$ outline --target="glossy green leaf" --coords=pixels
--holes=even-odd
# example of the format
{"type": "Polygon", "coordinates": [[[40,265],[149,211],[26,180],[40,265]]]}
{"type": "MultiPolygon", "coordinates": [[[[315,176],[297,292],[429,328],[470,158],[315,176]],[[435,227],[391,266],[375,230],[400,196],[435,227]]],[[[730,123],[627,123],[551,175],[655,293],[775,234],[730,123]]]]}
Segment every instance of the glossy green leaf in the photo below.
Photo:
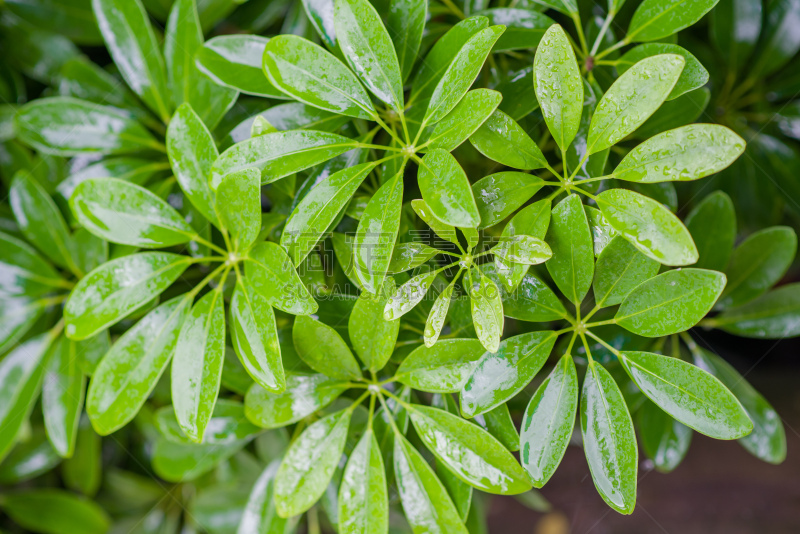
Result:
{"type": "Polygon", "coordinates": [[[434,124],[445,117],[458,103],[467,92],[479,73],[487,56],[505,29],[505,26],[493,26],[479,31],[467,40],[452,60],[434,89],[423,120],[423,124],[434,124]]]}
{"type": "Polygon", "coordinates": [[[287,253],[276,243],[267,241],[258,244],[251,249],[245,259],[245,271],[250,287],[265,297],[272,306],[288,313],[305,315],[316,311],[318,306],[303,284],[294,267],[287,253]]]}
{"type": "Polygon", "coordinates": [[[132,114],[142,116],[144,111],[136,96],[124,86],[120,84],[119,79],[85,57],[79,56],[65,62],[59,70],[58,90],[59,96],[68,96],[102,105],[113,106],[130,110],[132,114]]]}
{"type": "Polygon", "coordinates": [[[9,0],[6,5],[10,12],[36,27],[47,31],[64,35],[77,44],[94,45],[102,43],[102,39],[93,15],[90,1],[86,0],[9,0]]]}
{"type": "Polygon", "coordinates": [[[725,169],[743,153],[745,148],[744,140],[724,126],[705,124],[695,124],[665,132],[649,139],[628,153],[612,173],[615,179],[643,183],[696,180],[725,169]]]}
{"type": "Polygon", "coordinates": [[[594,240],[594,250],[595,256],[599,256],[616,236],[618,236],[618,232],[609,224],[600,210],[591,206],[584,207],[594,240]]]}
{"type": "Polygon", "coordinates": [[[457,477],[455,473],[444,463],[437,460],[434,466],[435,473],[446,489],[462,521],[466,521],[471,507],[474,493],[473,487],[457,477]]]}
{"type": "MultiPolygon", "coordinates": [[[[545,238],[550,223],[551,203],[550,199],[543,199],[523,208],[513,216],[504,229],[501,235],[501,239],[507,239],[517,235],[529,235],[541,239],[545,238]]],[[[505,291],[513,291],[520,283],[528,270],[528,266],[510,263],[495,255],[494,259],[495,271],[505,291]]]]}
{"type": "Polygon", "coordinates": [[[348,388],[347,384],[338,379],[327,377],[321,374],[290,374],[286,374],[286,389],[281,393],[272,393],[255,384],[249,389],[245,398],[245,413],[248,419],[260,427],[269,429],[283,427],[296,422],[304,418],[329,404],[348,388]]]}
{"type": "Polygon", "coordinates": [[[374,434],[369,428],[361,438],[349,458],[343,474],[338,496],[339,508],[339,533],[344,534],[380,534],[388,532],[389,508],[387,484],[382,455],[374,434]]]}
{"type": "Polygon", "coordinates": [[[63,462],[61,471],[65,487],[91,497],[95,495],[99,489],[102,481],[102,475],[101,438],[93,429],[87,417],[82,417],[78,430],[75,451],[72,457],[63,462]]]}
{"type": "Polygon", "coordinates": [[[598,257],[593,288],[595,300],[598,306],[603,307],[620,304],[631,291],[642,283],[658,274],[660,264],[639,252],[627,241],[621,237],[615,237],[603,250],[598,257]]]}
{"type": "Polygon", "coordinates": [[[35,300],[26,296],[17,296],[11,297],[3,295],[3,305],[0,309],[0,353],[4,353],[18,342],[34,325],[43,314],[48,306],[47,299],[35,300]]]}
{"type": "Polygon", "coordinates": [[[177,211],[157,195],[142,187],[123,180],[108,178],[94,178],[85,180],[78,185],[70,199],[70,206],[74,215],[81,225],[94,234],[109,241],[144,248],[157,248],[168,247],[188,242],[196,234],[177,211]]]}
{"type": "Polygon", "coordinates": [[[9,296],[38,296],[66,286],[57,272],[28,244],[10,235],[0,232],[0,246],[4,252],[0,260],[0,295],[9,296]]]}
{"type": "Polygon", "coordinates": [[[637,46],[625,53],[617,62],[617,71],[621,75],[639,61],[645,58],[661,54],[671,54],[678,55],[684,58],[686,64],[679,78],[667,99],[672,100],[684,94],[704,86],[708,82],[709,76],[708,72],[693,54],[678,45],[667,43],[648,43],[637,46]]]}
{"type": "Polygon", "coordinates": [[[432,305],[426,321],[423,334],[425,346],[429,348],[436,344],[444,325],[451,302],[457,278],[453,278],[455,279],[441,292],[432,305]]]}
{"type": "MultiPolygon", "coordinates": [[[[525,50],[537,48],[547,29],[553,25],[554,21],[546,15],[526,6],[524,8],[500,7],[479,11],[480,15],[488,17],[490,24],[503,25],[507,28],[497,42],[493,50],[496,52],[508,50],[525,50]]],[[[530,0],[535,3],[538,0],[530,0]]],[[[554,0],[557,4],[559,0],[554,0]]]]}
{"type": "Polygon", "coordinates": [[[64,318],[66,322],[66,334],[70,339],[79,340],[88,338],[119,321],[144,306],[168,287],[184,272],[191,262],[190,258],[176,254],[161,252],[149,252],[124,256],[107,262],[81,279],[71,293],[64,310],[64,318]]]}
{"type": "Polygon", "coordinates": [[[711,320],[711,325],[736,335],[755,338],[780,339],[800,336],[800,284],[788,284],[767,293],[746,304],[726,311],[711,320]]]}
{"type": "Polygon", "coordinates": [[[552,252],[549,245],[542,240],[531,236],[523,235],[517,235],[502,241],[490,250],[495,254],[501,257],[505,261],[519,264],[532,265],[543,263],[552,257],[552,252]]]}
{"type": "Polygon", "coordinates": [[[283,533],[290,529],[294,521],[279,517],[274,504],[274,492],[275,476],[279,467],[280,463],[276,461],[269,464],[256,481],[250,493],[237,530],[236,534],[250,534],[262,532],[269,533],[283,533]]]}
{"type": "Polygon", "coordinates": [[[698,252],[689,232],[680,220],[662,204],[641,194],[626,189],[610,189],[597,196],[597,203],[603,215],[610,225],[642,253],[664,265],[677,266],[694,264],[698,258],[698,252]]]}
{"type": "Polygon", "coordinates": [[[492,115],[500,103],[502,96],[498,91],[478,88],[467,92],[453,110],[431,128],[429,136],[422,135],[423,145],[427,145],[427,150],[442,149],[449,152],[455,149],[475,133],[478,128],[492,115]]]}
{"type": "Polygon", "coordinates": [[[755,63],[748,76],[766,76],[779,70],[787,64],[800,48],[800,36],[794,31],[800,18],[800,11],[796,0],[778,0],[764,3],[763,2],[764,14],[763,18],[764,26],[761,33],[762,37],[758,47],[758,51],[754,57],[755,63]]]}
{"type": "Polygon", "coordinates": [[[387,321],[395,321],[407,313],[417,305],[424,298],[432,284],[438,275],[438,271],[431,271],[413,277],[399,287],[390,297],[386,303],[383,312],[383,319],[387,321]]]}
{"type": "Polygon", "coordinates": [[[786,437],[784,427],[780,416],[763,396],[758,392],[728,363],[720,357],[708,351],[693,351],[695,365],[710,373],[720,380],[737,398],[753,423],[753,432],[739,439],[739,443],[749,452],[763,461],[778,464],[784,461],[787,451],[786,437]]]}
{"type": "Polygon", "coordinates": [[[10,492],[5,495],[0,505],[8,516],[19,525],[30,531],[45,534],[104,534],[110,527],[111,519],[99,504],[63,490],[46,488],[44,489],[30,489],[19,492],[10,492]]]}
{"type": "Polygon", "coordinates": [[[275,315],[266,298],[250,288],[247,279],[239,279],[230,302],[230,325],[233,347],[247,373],[263,388],[278,393],[284,391],[286,383],[282,361],[275,315]]]}
{"type": "Polygon", "coordinates": [[[633,333],[647,337],[656,337],[669,335],[689,329],[704,317],[711,309],[725,286],[726,277],[720,272],[689,268],[691,269],[670,270],[644,282],[631,291],[623,301],[615,316],[615,322],[633,333]]]}
{"type": "Polygon", "coordinates": [[[693,431],[683,424],[674,419],[655,404],[649,401],[644,403],[638,414],[638,424],[640,439],[644,453],[653,463],[656,470],[665,473],[673,471],[683,460],[691,442],[693,431]]]}
{"type": "Polygon", "coordinates": [[[295,99],[321,109],[357,118],[369,119],[376,113],[368,95],[356,76],[337,58],[322,48],[300,37],[288,35],[281,35],[267,42],[263,56],[263,68],[270,82],[281,91],[295,99]]]}
{"type": "Polygon", "coordinates": [[[275,477],[274,499],[278,514],[282,517],[291,517],[307,511],[322,495],[329,483],[343,452],[351,419],[352,411],[348,409],[327,416],[312,424],[294,441],[287,452],[275,477]]]}
{"type": "Polygon", "coordinates": [[[262,58],[269,39],[255,35],[220,35],[209,40],[201,47],[197,51],[195,55],[195,63],[198,70],[219,85],[251,95],[282,99],[287,97],[269,82],[262,69],[262,58]]]}
{"type": "Polygon", "coordinates": [[[63,336],[54,342],[43,382],[42,393],[42,406],[46,431],[49,440],[59,455],[66,458],[71,457],[74,451],[77,435],[78,425],[83,407],[86,380],[75,353],[70,350],[75,344],[63,336]]]}
{"type": "Polygon", "coordinates": [[[710,101],[711,93],[709,89],[704,87],[685,94],[673,100],[665,102],[649,119],[632,134],[633,139],[647,139],[662,132],[684,126],[699,119],[705,111],[710,101]]]}
{"type": "Polygon", "coordinates": [[[50,333],[44,333],[26,340],[7,353],[0,362],[0,412],[0,461],[6,456],[15,442],[19,432],[29,415],[37,399],[46,369],[53,337],[50,333]]]}
{"type": "Polygon", "coordinates": [[[715,191],[706,197],[692,209],[685,221],[686,226],[692,236],[698,250],[699,260],[693,265],[697,268],[724,271],[731,257],[736,237],[736,216],[732,200],[727,194],[721,191],[715,191]]]}
{"type": "Polygon", "coordinates": [[[455,244],[459,244],[458,237],[454,227],[443,222],[436,218],[431,209],[423,199],[416,199],[411,202],[413,210],[434,232],[438,237],[455,244]]]}
{"type": "Polygon", "coordinates": [[[632,514],[636,498],[638,449],[632,420],[619,387],[605,368],[596,363],[590,363],[583,385],[580,406],[580,420],[584,450],[597,491],[609,506],[623,514],[632,514]]]}
{"type": "Polygon", "coordinates": [[[404,272],[422,265],[441,252],[423,243],[417,242],[407,242],[405,243],[397,243],[392,254],[392,259],[389,268],[389,273],[399,273],[404,272]]]}
{"type": "Polygon", "coordinates": [[[86,400],[86,409],[95,431],[102,435],[107,435],[117,430],[133,419],[149,396],[172,357],[181,327],[189,312],[190,304],[182,295],[166,302],[153,310],[117,340],[98,365],[92,376],[86,400]]]}
{"type": "Polygon", "coordinates": [[[449,152],[443,149],[434,149],[426,154],[420,164],[418,179],[419,187],[423,198],[435,217],[442,222],[458,227],[476,227],[480,222],[480,217],[468,178],[458,162],[449,152]]]}
{"type": "Polygon", "coordinates": [[[233,247],[233,252],[243,252],[252,247],[258,237],[261,227],[261,182],[258,170],[251,168],[227,174],[218,185],[215,204],[222,229],[228,233],[233,247]]]}
{"type": "Polygon", "coordinates": [[[388,276],[380,295],[374,296],[367,293],[362,293],[354,305],[350,315],[348,324],[349,338],[356,353],[364,364],[370,371],[377,372],[385,366],[394,351],[400,328],[400,323],[399,319],[388,321],[384,319],[384,310],[395,287],[394,281],[388,276]]]}
{"type": "Polygon", "coordinates": [[[694,24],[716,5],[719,0],[644,0],[639,6],[633,16],[625,38],[626,42],[655,41],[669,36],[694,24]]]}
{"type": "Polygon", "coordinates": [[[766,229],[753,233],[734,250],[728,266],[725,270],[728,282],[717,306],[723,309],[742,305],[761,295],[780,280],[781,280],[793,261],[797,250],[797,236],[791,227],[779,226],[766,229]]]}
{"type": "MultiPolygon", "coordinates": [[[[260,428],[254,425],[245,418],[243,405],[237,401],[226,399],[218,399],[214,407],[212,415],[209,421],[208,428],[201,443],[208,444],[226,444],[238,440],[242,440],[261,432],[260,428]]],[[[155,414],[154,419],[155,425],[162,436],[173,442],[190,444],[192,443],[184,434],[178,422],[174,408],[170,406],[166,406],[159,409],[155,414]]]]}
{"type": "Polygon", "coordinates": [[[508,406],[504,403],[481,415],[474,418],[475,422],[500,441],[506,449],[512,452],[520,451],[520,437],[510,413],[508,406]]]}
{"type": "Polygon", "coordinates": [[[504,339],[496,353],[486,352],[479,361],[461,391],[461,411],[465,416],[470,417],[490,411],[513,397],[529,384],[548,359],[557,337],[548,331],[542,331],[523,334],[504,339]]]}
{"type": "Polygon", "coordinates": [[[5,485],[18,484],[32,479],[49,471],[59,465],[63,459],[53,448],[43,431],[38,429],[30,435],[22,435],[19,441],[5,458],[0,466],[0,481],[5,485]]]}
{"type": "Polygon", "coordinates": [[[355,273],[365,291],[374,294],[382,287],[384,277],[388,271],[401,220],[402,201],[404,185],[402,171],[382,185],[370,200],[358,225],[354,242],[354,263],[355,273]]]}
{"type": "Polygon", "coordinates": [[[524,204],[543,187],[543,180],[530,174],[517,172],[500,172],[482,178],[472,185],[472,191],[478,210],[481,228],[490,227],[500,222],[524,204]]]}
{"type": "Polygon", "coordinates": [[[157,116],[167,122],[172,110],[167,84],[167,76],[163,57],[154,32],[144,8],[139,0],[92,0],[93,9],[108,50],[128,85],[157,116]]]}
{"type": "Polygon", "coordinates": [[[180,105],[172,118],[168,127],[166,139],[167,150],[172,170],[181,189],[195,207],[211,222],[218,223],[215,208],[214,192],[209,188],[208,179],[213,164],[219,155],[213,138],[207,127],[189,104],[180,105]]]}
{"type": "Polygon", "coordinates": [[[374,95],[389,105],[398,113],[402,113],[404,106],[402,76],[395,48],[377,11],[367,0],[334,0],[334,23],[337,40],[346,60],[351,68],[374,95]]]}
{"type": "Polygon", "coordinates": [[[544,35],[537,49],[534,61],[533,80],[537,98],[546,123],[556,143],[563,153],[572,142],[579,128],[583,109],[583,85],[574,51],[564,30],[557,24],[550,27],[544,35]]]}
{"type": "Polygon", "coordinates": [[[624,351],[620,356],[621,363],[642,392],[661,408],[673,417],[696,431],[717,439],[737,439],[751,432],[754,426],[743,407],[733,394],[715,377],[699,368],[679,359],[646,352],[636,352],[624,351]]]}
{"type": "Polygon", "coordinates": [[[429,532],[439,534],[467,534],[467,530],[462,521],[456,508],[442,483],[421,454],[403,436],[395,434],[394,447],[394,469],[398,490],[405,515],[411,527],[419,532],[429,532]]]}
{"type": "Polygon", "coordinates": [[[389,4],[389,10],[386,19],[386,28],[393,41],[401,74],[401,81],[407,80],[417,59],[423,35],[428,12],[428,2],[424,0],[392,0],[389,4]]]}
{"type": "Polygon", "coordinates": [[[192,441],[201,442],[212,415],[219,390],[225,350],[225,324],[224,303],[221,288],[209,292],[196,302],[183,323],[176,345],[171,374],[171,393],[176,416],[181,428],[192,441]]]}
{"type": "Polygon", "coordinates": [[[14,125],[17,136],[20,140],[42,152],[55,155],[70,156],[88,153],[117,154],[132,153],[147,150],[162,150],[162,145],[136,120],[126,111],[112,107],[99,105],[69,97],[51,97],[34,101],[20,108],[14,119],[14,125]]]}
{"type": "Polygon", "coordinates": [[[590,124],[587,141],[587,154],[594,154],[612,146],[634,131],[646,121],[666,99],[673,89],[685,65],[683,57],[672,54],[663,54],[646,58],[640,61],[619,77],[603,96],[598,104],[590,124]]]}
{"type": "Polygon", "coordinates": [[[431,347],[421,346],[410,353],[399,367],[396,373],[397,380],[418,390],[436,393],[452,393],[460,391],[472,373],[481,357],[486,351],[477,339],[447,339],[439,341],[431,347]]]}
{"type": "Polygon", "coordinates": [[[211,188],[216,190],[225,175],[253,167],[261,172],[261,183],[267,184],[323,162],[359,146],[358,142],[339,135],[325,132],[300,130],[296,131],[270,133],[246,140],[233,146],[221,154],[211,168],[211,188]]]}
{"type": "Polygon", "coordinates": [[[295,319],[292,334],[295,348],[299,357],[314,370],[325,375],[342,380],[357,380],[361,378],[360,366],[345,342],[335,329],[313,318],[301,315],[295,319]]]}
{"type": "Polygon", "coordinates": [[[592,236],[580,197],[573,193],[553,208],[546,240],[553,252],[553,256],[546,264],[547,269],[561,292],[574,303],[581,302],[591,286],[594,272],[594,253],[592,236]]]}
{"type": "Polygon", "coordinates": [[[327,176],[320,182],[298,203],[286,223],[281,236],[281,245],[287,249],[295,265],[299,265],[325,234],[340,212],[376,165],[372,161],[341,170],[327,176]]]}
{"type": "Polygon", "coordinates": [[[762,17],[763,5],[761,1],[745,0],[732,0],[717,5],[710,15],[710,35],[712,43],[722,54],[724,60],[733,71],[741,71],[747,60],[754,49],[759,37],[762,27],[762,17]]]}
{"type": "Polygon", "coordinates": [[[533,170],[547,166],[547,162],[539,147],[522,128],[518,123],[500,110],[495,111],[470,138],[471,144],[483,155],[499,163],[519,170],[533,170]]]}
{"type": "Polygon", "coordinates": [[[178,443],[163,438],[156,441],[152,454],[152,464],[154,473],[161,478],[169,482],[184,483],[193,480],[210,471],[225,460],[241,450],[251,440],[249,438],[222,445],[218,444],[211,445],[178,443]]]}
{"type": "Polygon", "coordinates": [[[468,287],[472,317],[476,333],[483,346],[490,352],[496,352],[499,346],[504,324],[503,307],[499,288],[491,279],[478,269],[472,269],[469,274],[468,287]]]}
{"type": "Polygon", "coordinates": [[[566,309],[551,288],[533,273],[526,273],[522,278],[515,289],[509,294],[504,287],[503,300],[503,313],[508,317],[524,321],[537,322],[543,322],[564,319],[567,315],[566,309]]]}
{"type": "Polygon", "coordinates": [[[520,435],[520,454],[522,465],[530,475],[534,486],[539,488],[545,485],[555,471],[562,459],[573,432],[578,401],[578,380],[574,362],[570,354],[565,354],[559,360],[552,372],[541,384],[529,403],[523,417],[520,435]]]}

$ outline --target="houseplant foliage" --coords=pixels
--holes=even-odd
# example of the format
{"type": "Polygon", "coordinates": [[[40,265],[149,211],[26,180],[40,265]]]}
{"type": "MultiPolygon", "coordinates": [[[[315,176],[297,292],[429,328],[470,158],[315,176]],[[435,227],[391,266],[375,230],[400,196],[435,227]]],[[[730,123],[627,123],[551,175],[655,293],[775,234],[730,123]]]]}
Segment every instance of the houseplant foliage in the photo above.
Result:
{"type": "MultiPolygon", "coordinates": [[[[40,10],[68,23],[69,31],[25,9],[26,3],[9,0],[4,24],[22,36],[44,31],[42,42],[67,43],[65,53],[24,74],[50,86],[43,97],[3,111],[3,177],[9,193],[0,258],[0,400],[0,484],[35,480],[33,486],[0,496],[0,506],[16,525],[37,532],[99,532],[155,524],[165,531],[290,532],[302,525],[345,532],[482,532],[486,494],[513,495],[531,504],[556,470],[570,441],[582,445],[596,488],[612,509],[629,515],[635,508],[639,446],[659,471],[672,471],[686,454],[694,431],[719,439],[735,439],[764,462],[780,463],[787,449],[778,413],[729,364],[699,344],[691,327],[717,328],[741,336],[776,339],[800,334],[798,285],[775,287],[794,260],[797,236],[789,226],[764,227],[736,245],[737,219],[731,196],[716,191],[694,205],[684,222],[677,215],[678,189],[738,164],[751,136],[731,122],[695,125],[689,104],[708,100],[709,73],[696,55],[676,44],[674,36],[714,9],[714,0],[686,0],[679,11],[668,1],[609,2],[598,24],[583,24],[578,3],[562,0],[531,2],[513,8],[457,2],[338,0],[289,3],[106,0],[37,3],[40,10]],[[106,45],[114,67],[92,63],[69,42],[106,45]],[[251,33],[203,35],[229,23],[251,33]],[[160,478],[158,484],[139,475],[144,464],[160,478]],[[102,482],[109,499],[90,500],[102,482]],[[165,21],[162,40],[151,19],[165,21]],[[612,34],[629,17],[623,38],[612,34]],[[56,522],[42,508],[64,512],[56,522]]],[[[719,45],[731,17],[728,7],[711,24],[719,45]]]]}

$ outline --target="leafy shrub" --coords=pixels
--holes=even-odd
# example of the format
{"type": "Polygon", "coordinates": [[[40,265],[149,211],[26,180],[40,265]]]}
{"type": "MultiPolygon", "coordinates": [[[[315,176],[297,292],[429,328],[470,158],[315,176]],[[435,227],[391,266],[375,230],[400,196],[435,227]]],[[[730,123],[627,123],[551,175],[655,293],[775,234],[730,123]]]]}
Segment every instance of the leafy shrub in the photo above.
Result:
{"type": "MultiPolygon", "coordinates": [[[[338,532],[387,532],[391,509],[401,510],[413,531],[474,532],[485,522],[480,493],[513,495],[534,504],[572,440],[582,444],[597,490],[610,507],[628,515],[635,507],[639,444],[658,470],[674,470],[687,452],[693,432],[739,442],[764,462],[781,463],[787,450],[778,413],[726,361],[698,345],[689,330],[698,325],[748,337],[775,339],[800,335],[800,285],[776,286],[794,261],[797,237],[788,225],[763,228],[737,243],[737,219],[732,198],[720,190],[695,203],[683,223],[678,216],[678,188],[742,164],[747,142],[782,143],[723,115],[717,124],[691,124],[708,101],[709,79],[719,102],[745,98],[798,51],[787,45],[778,59],[768,32],[753,73],[733,89],[754,41],[731,41],[743,10],[761,3],[741,0],[712,12],[713,43],[726,51],[727,76],[718,76],[673,37],[714,9],[715,1],[608,3],[608,14],[584,28],[577,3],[564,0],[492,8],[465,3],[328,1],[293,3],[176,0],[169,9],[155,1],[122,0],[7,2],[4,28],[42,56],[33,62],[15,58],[25,75],[50,86],[28,104],[3,107],[3,177],[10,193],[0,263],[0,399],[0,483],[36,482],[0,498],[0,505],[19,526],[38,532],[96,532],[153,523],[172,533],[183,524],[213,532],[287,532],[305,521],[310,532],[320,528],[320,516],[338,532]],[[103,68],[77,53],[80,45],[104,44],[114,64],[103,68]],[[258,34],[272,27],[279,35],[222,34],[205,41],[203,33],[230,25],[258,34]],[[169,489],[138,474],[150,466],[169,489]],[[150,17],[167,22],[162,45],[150,17]],[[625,37],[614,39],[614,27],[629,17],[625,37]],[[189,511],[162,502],[167,495],[189,511]]],[[[7,67],[6,100],[26,100],[19,73],[7,67]]],[[[764,27],[774,33],[779,14],[799,12],[795,4],[774,2],[764,27]]],[[[779,126],[793,136],[790,117],[779,126]]]]}

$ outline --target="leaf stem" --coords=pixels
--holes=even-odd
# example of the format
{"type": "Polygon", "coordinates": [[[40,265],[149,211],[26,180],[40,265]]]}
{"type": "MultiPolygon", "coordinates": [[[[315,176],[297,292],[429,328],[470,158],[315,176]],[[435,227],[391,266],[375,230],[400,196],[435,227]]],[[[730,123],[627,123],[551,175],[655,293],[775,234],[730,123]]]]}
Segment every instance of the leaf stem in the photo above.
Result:
{"type": "Polygon", "coordinates": [[[191,236],[191,240],[203,245],[204,245],[226,257],[228,256],[229,252],[225,250],[211,242],[203,238],[199,234],[195,234],[191,236]]]}
{"type": "Polygon", "coordinates": [[[570,13],[570,17],[574,23],[578,36],[580,43],[581,49],[584,56],[589,56],[589,51],[585,35],[583,30],[582,25],[580,18],[580,14],[578,12],[570,13]]]}
{"type": "Polygon", "coordinates": [[[378,399],[387,415],[387,418],[392,428],[397,436],[402,436],[402,434],[399,430],[394,419],[394,413],[389,409],[388,405],[383,397],[383,393],[389,394],[388,390],[382,389],[377,393],[378,399]]]}
{"type": "Polygon", "coordinates": [[[601,52],[595,56],[595,61],[599,60],[611,53],[628,44],[627,38],[620,41],[601,52]]]}
{"type": "Polygon", "coordinates": [[[593,333],[589,329],[585,333],[600,343],[611,352],[618,357],[620,356],[620,352],[612,346],[593,333]]]}
{"type": "MultiPolygon", "coordinates": [[[[592,323],[588,323],[585,325],[587,328],[601,326],[607,325],[616,324],[616,319],[610,319],[608,320],[600,321],[592,323]]],[[[590,315],[587,315],[586,319],[588,319],[590,315]]]]}
{"type": "Polygon", "coordinates": [[[609,11],[605,20],[600,30],[598,35],[595,40],[589,55],[594,56],[597,52],[605,34],[609,28],[611,23],[615,17],[616,13],[612,11],[609,11]]]}
{"type": "Polygon", "coordinates": [[[405,144],[394,131],[394,130],[387,125],[380,117],[377,113],[372,117],[386,132],[400,144],[400,146],[405,146],[405,144]]]}

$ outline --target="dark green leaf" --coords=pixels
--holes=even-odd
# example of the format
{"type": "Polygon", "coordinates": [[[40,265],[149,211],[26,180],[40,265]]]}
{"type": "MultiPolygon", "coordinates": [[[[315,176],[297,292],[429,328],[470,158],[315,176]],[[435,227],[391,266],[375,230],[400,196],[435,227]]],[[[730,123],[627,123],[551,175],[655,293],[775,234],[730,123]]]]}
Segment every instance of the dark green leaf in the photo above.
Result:
{"type": "Polygon", "coordinates": [[[11,296],[39,296],[53,291],[59,288],[66,288],[66,285],[59,275],[34,249],[24,242],[4,233],[0,232],[0,246],[3,252],[0,262],[0,295],[11,296]]]}
{"type": "Polygon", "coordinates": [[[560,202],[553,210],[546,240],[552,249],[553,256],[546,264],[547,269],[561,292],[574,303],[581,303],[591,286],[594,272],[594,253],[592,236],[580,197],[576,194],[572,194],[560,202]]]}
{"type": "Polygon", "coordinates": [[[335,329],[310,317],[301,315],[296,318],[293,326],[292,335],[295,348],[299,357],[314,370],[328,376],[342,380],[357,380],[361,378],[360,366],[345,342],[335,329]]]}
{"type": "Polygon", "coordinates": [[[18,524],[31,531],[43,534],[103,534],[108,531],[111,521],[105,511],[95,502],[79,497],[67,491],[54,489],[30,489],[24,491],[6,494],[0,504],[6,513],[18,524]]]}
{"type": "Polygon", "coordinates": [[[245,260],[245,271],[250,287],[264,296],[272,306],[288,313],[305,315],[316,311],[318,306],[303,284],[285,250],[275,243],[267,241],[258,244],[248,252],[248,256],[245,260]]]}
{"type": "Polygon", "coordinates": [[[502,164],[516,169],[527,170],[533,170],[547,166],[546,160],[538,146],[520,126],[517,122],[500,110],[495,111],[470,138],[471,144],[481,153],[487,157],[502,164]]]}
{"type": "Polygon", "coordinates": [[[386,28],[393,41],[401,73],[401,81],[407,80],[417,59],[423,35],[428,12],[428,3],[424,0],[391,0],[389,6],[389,10],[386,22],[386,28]]]}
{"type": "Polygon", "coordinates": [[[258,237],[261,227],[261,184],[258,170],[251,168],[228,174],[222,179],[217,189],[215,203],[222,230],[229,234],[233,248],[232,252],[244,252],[250,249],[258,237]]]}
{"type": "Polygon", "coordinates": [[[296,422],[304,418],[329,404],[348,388],[347,384],[338,379],[330,378],[320,374],[286,374],[286,390],[281,393],[272,393],[255,384],[249,389],[245,398],[245,413],[248,419],[260,427],[269,429],[283,427],[296,422]]]}
{"type": "Polygon", "coordinates": [[[422,135],[423,144],[420,148],[427,146],[427,150],[443,149],[449,152],[455,149],[471,136],[492,114],[497,108],[502,98],[499,92],[488,89],[475,89],[468,92],[450,113],[432,127],[429,136],[422,135]]]}
{"type": "Polygon", "coordinates": [[[249,495],[248,501],[241,518],[237,532],[243,534],[258,533],[262,532],[279,534],[286,532],[291,529],[294,523],[293,519],[285,519],[278,516],[274,502],[274,479],[280,464],[275,461],[270,463],[258,478],[249,495]]]}
{"type": "Polygon", "coordinates": [[[603,250],[598,257],[593,288],[595,300],[599,307],[619,305],[631,291],[642,283],[657,275],[660,267],[659,263],[645,256],[622,237],[615,237],[603,250]]]}
{"type": "Polygon", "coordinates": [[[86,380],[76,356],[71,350],[75,344],[63,336],[53,343],[42,388],[42,407],[46,431],[48,438],[59,455],[66,458],[71,457],[74,452],[79,420],[83,407],[86,380]]]}
{"type": "Polygon", "coordinates": [[[729,196],[721,191],[716,191],[706,197],[692,209],[685,221],[687,228],[690,232],[698,250],[699,258],[694,267],[721,271],[725,270],[731,256],[736,236],[736,216],[733,203],[729,196]]]}
{"type": "Polygon", "coordinates": [[[512,293],[503,293],[503,311],[506,316],[523,321],[542,322],[564,319],[568,313],[561,302],[549,286],[531,272],[523,275],[522,279],[512,293]]]}
{"type": "Polygon", "coordinates": [[[420,164],[418,180],[420,190],[425,201],[437,219],[445,223],[458,227],[477,227],[480,222],[480,217],[468,178],[458,162],[449,152],[443,149],[434,149],[425,155],[420,164]]]}
{"type": "Polygon", "coordinates": [[[776,0],[763,3],[765,10],[763,19],[764,23],[761,34],[763,37],[758,46],[758,51],[754,57],[755,63],[748,75],[752,77],[759,76],[764,77],[777,71],[787,64],[800,48],[800,37],[795,30],[800,20],[800,6],[796,0],[776,0]]]}
{"type": "Polygon", "coordinates": [[[638,416],[639,435],[644,453],[652,460],[656,470],[665,473],[673,471],[683,460],[691,442],[693,431],[673,418],[652,402],[646,401],[639,411],[638,416]]]}
{"type": "Polygon", "coordinates": [[[387,278],[382,292],[376,297],[364,292],[354,304],[348,323],[349,338],[356,353],[367,368],[375,373],[384,367],[393,353],[398,336],[400,325],[399,319],[390,321],[384,319],[384,309],[395,286],[394,282],[391,278],[387,278]]]}
{"type": "MultiPolygon", "coordinates": [[[[524,204],[543,187],[543,181],[539,178],[530,174],[517,172],[500,172],[482,178],[472,185],[472,192],[478,209],[481,228],[491,227],[504,219],[524,204]]],[[[516,232],[520,234],[526,232],[516,232]]]]}
{"type": "MultiPolygon", "coordinates": [[[[501,235],[501,239],[507,239],[517,235],[529,235],[541,239],[545,238],[550,223],[551,203],[550,199],[543,199],[523,208],[508,222],[501,235]]],[[[496,273],[505,291],[513,291],[520,283],[528,270],[528,266],[509,263],[496,255],[494,259],[496,273]]],[[[509,310],[505,310],[507,315],[509,310]]]]}
{"type": "Polygon", "coordinates": [[[756,338],[779,339],[800,336],[800,284],[789,284],[769,292],[742,306],[724,312],[710,321],[710,325],[740,336],[756,338]]]}
{"type": "Polygon", "coordinates": [[[506,26],[506,30],[498,40],[494,48],[495,52],[506,50],[532,49],[538,46],[546,30],[554,24],[553,20],[549,17],[532,9],[508,8],[499,7],[479,12],[479,15],[488,17],[490,24],[506,26]]]}

